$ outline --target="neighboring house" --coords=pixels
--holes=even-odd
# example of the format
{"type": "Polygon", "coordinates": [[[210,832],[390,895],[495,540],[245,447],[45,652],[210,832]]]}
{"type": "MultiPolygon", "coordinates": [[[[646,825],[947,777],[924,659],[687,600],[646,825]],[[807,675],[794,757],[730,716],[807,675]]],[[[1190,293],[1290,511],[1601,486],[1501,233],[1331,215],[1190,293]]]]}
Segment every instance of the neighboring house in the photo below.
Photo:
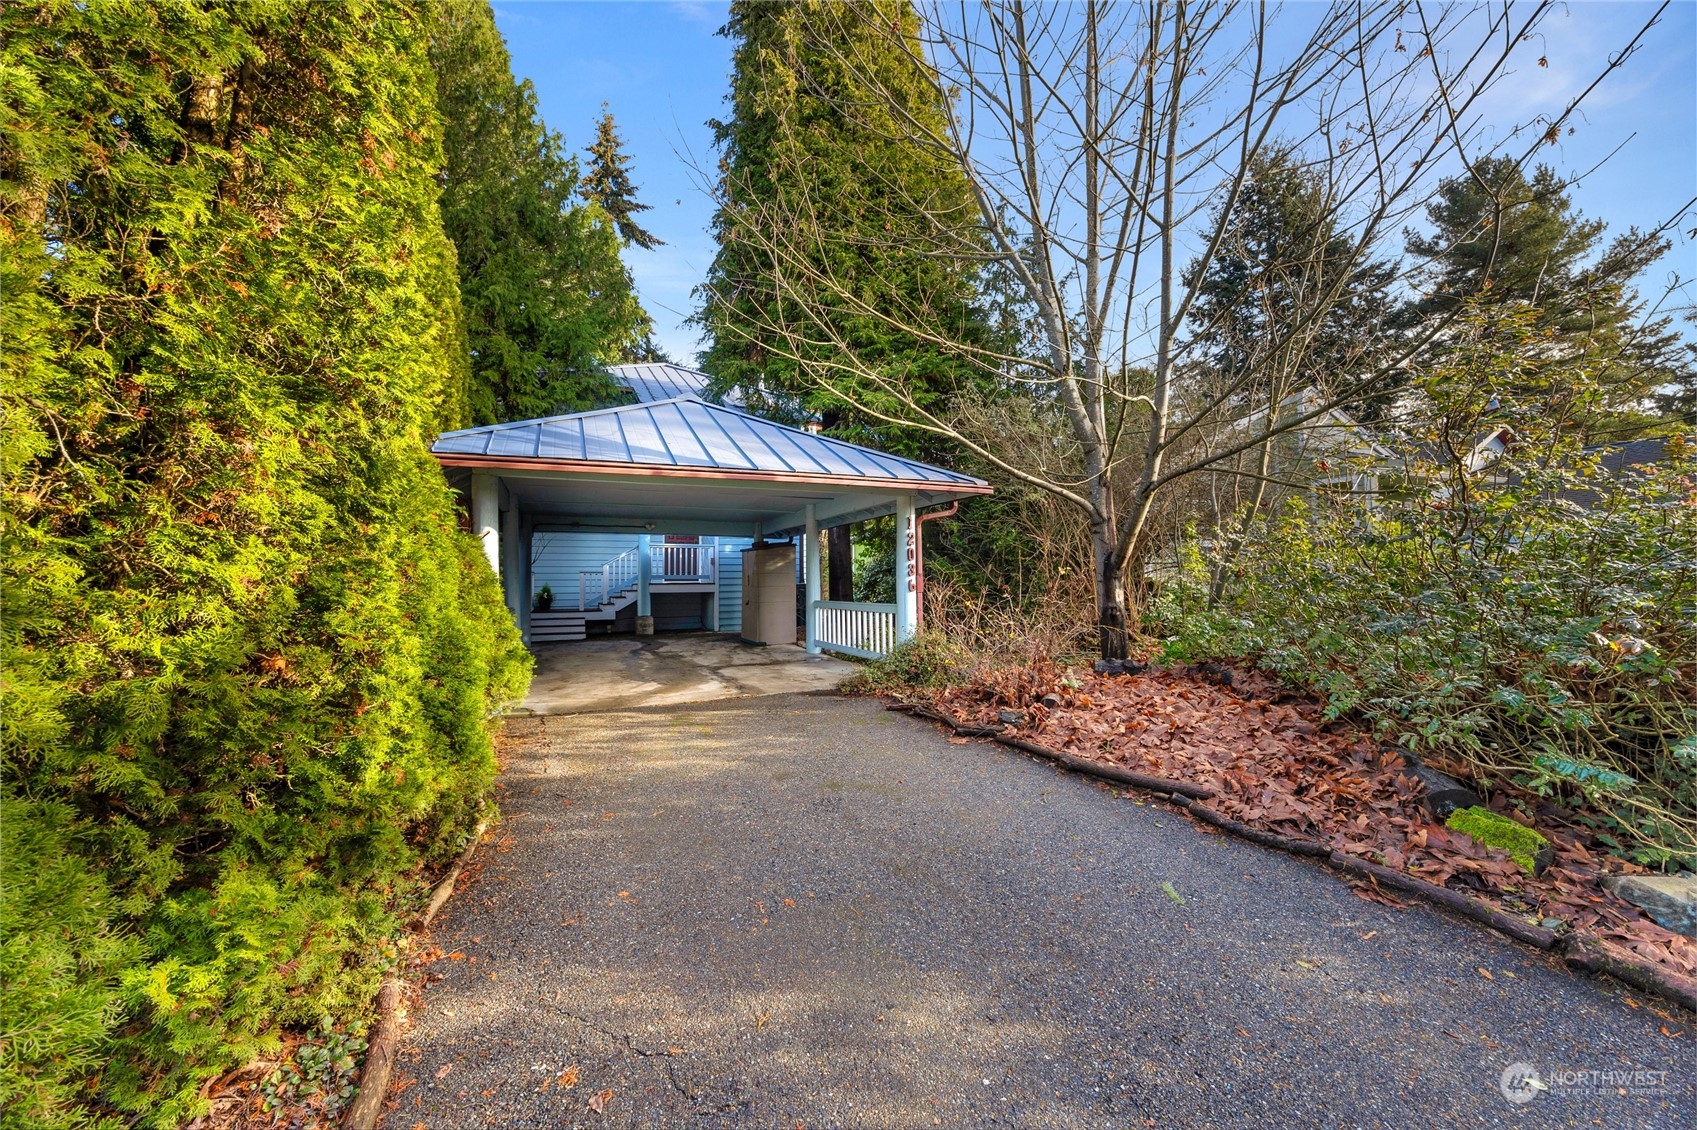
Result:
{"type": "MultiPolygon", "coordinates": [[[[1453,451],[1449,445],[1434,442],[1422,444],[1413,450],[1413,462],[1437,465],[1447,465],[1453,461],[1460,462],[1470,472],[1479,472],[1489,467],[1507,453],[1515,441],[1514,433],[1506,426],[1498,426],[1480,431],[1454,446],[1453,451]]],[[[1405,470],[1411,476],[1417,472],[1411,467],[1405,470]]]]}
{"type": "Polygon", "coordinates": [[[1670,461],[1669,437],[1653,437],[1614,444],[1597,445],[1584,449],[1586,455],[1598,457],[1600,470],[1618,478],[1628,472],[1670,461]]]}
{"type": "Polygon", "coordinates": [[[635,402],[609,408],[443,433],[431,449],[461,495],[528,644],[576,640],[597,632],[701,629],[738,632],[754,642],[793,643],[796,623],[804,624],[809,650],[828,648],[858,655],[880,655],[918,628],[918,509],[991,491],[982,480],[753,416],[732,405],[706,399],[707,375],[672,363],[613,366],[635,402]],[[886,515],[897,517],[897,600],[889,604],[823,601],[819,595],[818,530],[886,515]],[[544,585],[553,599],[549,608],[538,607],[544,585]],[[806,598],[798,607],[797,586],[805,586],[806,598]]]}
{"type": "MultiPolygon", "coordinates": [[[[1370,499],[1380,488],[1380,477],[1395,467],[1395,454],[1380,442],[1373,432],[1337,407],[1323,407],[1314,390],[1304,390],[1285,397],[1279,404],[1279,425],[1300,418],[1304,422],[1272,437],[1271,476],[1287,483],[1301,483],[1314,490],[1360,494],[1370,499]]],[[[1266,430],[1267,410],[1263,407],[1233,422],[1229,432],[1235,436],[1266,430]]],[[[1244,465],[1257,466],[1253,449],[1240,459],[1244,465]]]]}

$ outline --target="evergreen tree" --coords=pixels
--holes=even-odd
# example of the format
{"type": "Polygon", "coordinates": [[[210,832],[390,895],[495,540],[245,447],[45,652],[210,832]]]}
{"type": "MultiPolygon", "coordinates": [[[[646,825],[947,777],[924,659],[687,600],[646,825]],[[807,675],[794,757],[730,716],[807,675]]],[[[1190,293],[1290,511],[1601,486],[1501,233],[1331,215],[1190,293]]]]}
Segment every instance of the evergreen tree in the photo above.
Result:
{"type": "Polygon", "coordinates": [[[1190,320],[1209,360],[1228,387],[1249,371],[1261,374],[1257,387],[1245,387],[1239,395],[1257,407],[1272,374],[1285,373],[1279,397],[1308,387],[1328,397],[1365,382],[1362,398],[1350,406],[1353,416],[1371,420],[1382,416],[1401,381],[1400,370],[1373,379],[1373,374],[1388,368],[1403,348],[1409,315],[1391,293],[1396,265],[1359,254],[1352,239],[1337,229],[1336,212],[1326,201],[1323,178],[1289,149],[1277,149],[1254,162],[1231,214],[1226,239],[1200,279],[1193,265],[1184,280],[1198,289],[1190,320]]]}
{"type": "Polygon", "coordinates": [[[1617,414],[1645,402],[1658,389],[1697,392],[1697,373],[1666,318],[1644,317],[1645,307],[1632,282],[1671,247],[1666,237],[1630,229],[1605,246],[1601,243],[1607,224],[1583,217],[1572,205],[1567,186],[1548,166],[1539,165],[1529,179],[1515,160],[1503,157],[1477,160],[1470,173],[1444,179],[1426,213],[1433,232],[1406,232],[1407,251],[1430,261],[1419,312],[1426,317],[1447,316],[1469,300],[1489,306],[1520,305],[1536,312],[1536,325],[1552,357],[1590,366],[1598,371],[1605,409],[1617,414]]]}
{"type": "Polygon", "coordinates": [[[976,243],[976,207],[960,170],[917,143],[902,140],[900,124],[855,89],[857,69],[872,68],[905,99],[904,112],[938,123],[943,113],[930,79],[917,68],[917,19],[908,0],[775,4],[738,0],[722,33],[736,41],[729,119],[711,122],[720,151],[719,206],[712,225],[720,246],[699,294],[704,302],[696,318],[710,339],[703,361],[720,389],[737,388],[754,411],[795,421],[822,415],[832,431],[922,453],[931,442],[917,433],[888,428],[855,409],[850,399],[878,408],[875,388],[846,386],[833,360],[835,338],[939,405],[961,384],[964,366],[931,344],[890,330],[883,320],[843,308],[827,333],[787,324],[785,334],[774,333],[773,319],[786,320],[789,307],[777,283],[778,267],[745,229],[754,214],[766,220],[793,206],[785,222],[813,225],[807,236],[817,249],[817,271],[874,309],[926,310],[935,322],[983,334],[975,275],[960,263],[912,254],[902,241],[904,216],[922,207],[954,219],[962,234],[962,262],[976,243]],[[891,28],[909,37],[912,54],[891,47],[891,28]]]}
{"type": "Polygon", "coordinates": [[[490,714],[521,687],[529,664],[477,542],[458,530],[456,505],[426,442],[465,414],[465,363],[453,253],[437,211],[441,130],[418,10],[388,3],[275,0],[251,5],[52,3],[0,7],[0,69],[7,85],[0,210],[0,299],[7,336],[0,400],[0,600],[7,702],[0,734],[0,977],[0,1097],[4,1127],[182,1126],[207,1110],[202,1084],[278,1045],[282,1028],[365,1020],[384,948],[421,888],[421,864],[456,852],[494,775],[490,714]]]}
{"type": "Polygon", "coordinates": [[[639,347],[652,327],[621,258],[616,222],[597,204],[581,198],[577,161],[566,153],[562,139],[539,121],[533,85],[513,80],[508,53],[486,0],[443,0],[437,6],[430,53],[436,76],[437,102],[445,129],[441,208],[445,230],[455,246],[470,354],[470,416],[475,425],[588,409],[618,396],[603,367],[639,347]]]}
{"type": "MultiPolygon", "coordinates": [[[[942,111],[930,78],[918,70],[917,18],[908,0],[771,4],[737,0],[721,33],[735,41],[729,119],[710,121],[720,153],[717,211],[712,224],[719,248],[699,294],[703,303],[695,318],[710,340],[702,359],[718,393],[736,389],[753,412],[794,423],[820,418],[829,433],[938,461],[951,457],[929,433],[885,425],[877,415],[883,395],[873,384],[847,380],[835,361],[840,342],[936,410],[973,378],[958,359],[822,292],[820,298],[836,315],[828,328],[797,318],[778,281],[779,270],[748,225],[771,222],[807,226],[805,240],[815,248],[814,271],[860,303],[945,327],[969,341],[987,334],[972,270],[962,267],[976,240],[976,207],[960,170],[921,145],[901,140],[904,130],[891,111],[857,90],[857,68],[873,68],[884,86],[901,94],[903,112],[940,124],[942,111]],[[909,253],[902,236],[920,207],[949,218],[961,233],[962,255],[957,262],[909,253]],[[911,52],[892,49],[890,30],[907,37],[911,52]]],[[[846,526],[828,534],[829,598],[853,600],[852,553],[846,526]]],[[[783,286],[808,286],[791,271],[783,286]]]]}
{"type": "Polygon", "coordinates": [[[582,192],[586,198],[597,203],[612,220],[625,243],[648,249],[663,246],[663,242],[637,224],[633,218],[635,213],[648,210],[652,206],[636,201],[636,188],[631,182],[627,168],[631,159],[623,153],[612,112],[603,103],[603,113],[597,125],[596,141],[586,150],[592,158],[589,174],[584,178],[582,192]]]}

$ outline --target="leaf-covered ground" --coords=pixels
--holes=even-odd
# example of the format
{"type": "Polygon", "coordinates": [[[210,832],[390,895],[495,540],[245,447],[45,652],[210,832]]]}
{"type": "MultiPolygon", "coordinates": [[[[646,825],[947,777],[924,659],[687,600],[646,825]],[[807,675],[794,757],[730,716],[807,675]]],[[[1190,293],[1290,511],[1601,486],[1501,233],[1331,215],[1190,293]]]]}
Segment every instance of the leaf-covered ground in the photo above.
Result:
{"type": "MultiPolygon", "coordinates": [[[[1424,788],[1397,756],[1341,722],[1327,721],[1318,702],[1290,694],[1265,674],[1230,672],[1205,664],[1197,669],[1151,670],[1139,675],[1101,675],[1046,666],[1008,670],[932,693],[932,704],[965,723],[995,725],[1001,710],[1025,711],[1026,719],[1007,733],[1071,754],[1157,776],[1209,786],[1217,793],[1207,804],[1226,817],[1266,831],[1322,843],[1335,851],[1410,872],[1417,877],[1488,900],[1504,911],[1584,936],[1683,976],[1697,975],[1697,942],[1657,925],[1633,905],[1600,887],[1602,874],[1644,870],[1610,856],[1573,814],[1537,797],[1498,789],[1489,799],[1490,808],[1534,826],[1555,848],[1555,861],[1537,877],[1526,874],[1504,851],[1487,847],[1433,819],[1422,803],[1424,788]]],[[[1392,896],[1370,885],[1356,884],[1364,898],[1399,905],[1392,896]]]]}

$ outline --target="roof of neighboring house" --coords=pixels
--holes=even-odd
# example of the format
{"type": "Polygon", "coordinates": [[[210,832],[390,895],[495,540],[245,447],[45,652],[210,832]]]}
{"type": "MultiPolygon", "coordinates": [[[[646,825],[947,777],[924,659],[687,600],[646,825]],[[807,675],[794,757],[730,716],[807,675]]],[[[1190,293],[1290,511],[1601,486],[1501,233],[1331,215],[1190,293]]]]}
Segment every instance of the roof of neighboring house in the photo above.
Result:
{"type": "MultiPolygon", "coordinates": [[[[709,375],[700,371],[671,363],[633,363],[610,366],[609,370],[615,380],[629,388],[635,395],[639,403],[653,403],[682,397],[706,401],[709,375]]],[[[734,390],[721,399],[733,407],[741,405],[741,397],[734,390]]]]}
{"type": "MultiPolygon", "coordinates": [[[[1393,453],[1375,437],[1372,431],[1341,408],[1334,406],[1324,409],[1305,423],[1292,429],[1292,433],[1320,447],[1351,452],[1385,461],[1393,459],[1393,453]]],[[[1313,389],[1302,389],[1285,397],[1279,404],[1280,411],[1291,410],[1293,414],[1313,411],[1319,399],[1313,389]]],[[[1261,407],[1232,422],[1231,426],[1240,431],[1258,424],[1268,416],[1268,408],[1261,407]]]]}
{"type": "Polygon", "coordinates": [[[1592,446],[1585,449],[1585,454],[1598,456],[1601,469],[1609,473],[1618,474],[1632,467],[1661,462],[1666,459],[1667,437],[1654,437],[1621,443],[1592,446]]]}
{"type": "MultiPolygon", "coordinates": [[[[1512,431],[1506,426],[1495,426],[1474,434],[1458,452],[1470,470],[1481,470],[1508,449],[1514,438],[1512,431]]],[[[1451,454],[1447,446],[1437,442],[1424,442],[1415,446],[1413,454],[1419,461],[1439,464],[1450,462],[1451,454]]]]}
{"type": "Polygon", "coordinates": [[[686,394],[663,400],[534,420],[491,425],[441,434],[430,450],[445,464],[467,466],[523,466],[537,469],[828,482],[861,486],[884,485],[938,489],[965,494],[988,493],[984,480],[769,421],[686,394]]]}

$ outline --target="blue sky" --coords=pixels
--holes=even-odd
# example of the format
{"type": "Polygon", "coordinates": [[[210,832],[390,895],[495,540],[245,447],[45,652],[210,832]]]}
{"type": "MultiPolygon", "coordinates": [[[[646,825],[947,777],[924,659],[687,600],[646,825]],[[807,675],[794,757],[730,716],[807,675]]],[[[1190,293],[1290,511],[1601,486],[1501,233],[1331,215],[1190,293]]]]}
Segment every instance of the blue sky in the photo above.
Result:
{"type": "MultiPolygon", "coordinates": [[[[603,101],[608,103],[619,123],[642,199],[654,207],[640,220],[668,245],[655,251],[627,250],[626,255],[663,347],[679,361],[692,361],[698,345],[696,331],[681,324],[696,306],[690,292],[703,278],[715,250],[708,229],[712,208],[697,170],[711,170],[714,157],[707,119],[724,115],[731,44],[714,33],[725,23],[725,3],[611,2],[499,2],[493,5],[517,74],[535,83],[544,119],[578,152],[589,142],[603,101]]],[[[1574,136],[1547,150],[1544,159],[1566,175],[1587,170],[1624,142],[1621,150],[1572,189],[1579,210],[1608,221],[1612,231],[1658,223],[1697,192],[1697,0],[1675,0],[1632,64],[1592,93],[1574,136]]],[[[1600,66],[1607,51],[1618,50],[1655,5],[1581,1],[1545,22],[1541,49],[1551,66],[1524,69],[1499,91],[1498,105],[1517,116],[1559,109],[1600,66]]],[[[1684,238],[1643,283],[1644,290],[1658,289],[1670,272],[1697,275],[1697,243],[1684,238]]]]}

